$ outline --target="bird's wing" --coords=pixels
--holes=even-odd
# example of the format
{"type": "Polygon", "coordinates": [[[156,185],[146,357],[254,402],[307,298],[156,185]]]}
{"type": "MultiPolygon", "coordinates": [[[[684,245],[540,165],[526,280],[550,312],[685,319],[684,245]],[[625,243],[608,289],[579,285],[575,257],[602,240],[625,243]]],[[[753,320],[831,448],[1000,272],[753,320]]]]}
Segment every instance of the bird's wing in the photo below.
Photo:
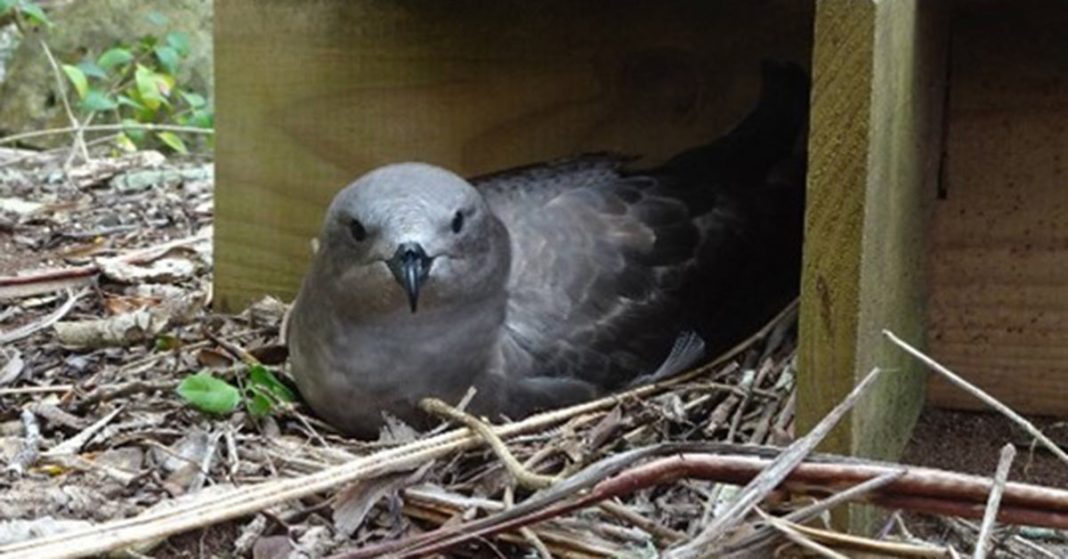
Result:
{"type": "MultiPolygon", "coordinates": [[[[723,240],[742,229],[734,208],[725,203],[698,216],[692,215],[687,203],[673,194],[669,179],[621,172],[625,158],[607,155],[590,155],[522,169],[475,182],[511,234],[512,262],[508,308],[502,347],[506,375],[522,378],[572,379],[601,388],[619,386],[636,377],[653,373],[670,354],[686,323],[680,319],[681,290],[700,255],[704,259],[710,234],[723,240]]],[[[556,383],[573,391],[582,387],[556,383]]],[[[734,247],[738,243],[722,242],[723,247],[734,247]]]]}

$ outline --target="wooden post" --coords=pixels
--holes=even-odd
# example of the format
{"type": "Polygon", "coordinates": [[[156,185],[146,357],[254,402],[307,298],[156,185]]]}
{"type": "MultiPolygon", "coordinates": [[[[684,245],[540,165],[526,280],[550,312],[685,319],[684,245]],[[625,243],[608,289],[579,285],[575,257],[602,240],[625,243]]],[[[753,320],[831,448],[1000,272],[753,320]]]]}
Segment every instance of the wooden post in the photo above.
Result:
{"type": "Polygon", "coordinates": [[[810,131],[808,200],[800,324],[798,418],[799,432],[805,432],[850,390],[857,379],[876,366],[892,370],[823,445],[826,450],[878,457],[895,457],[904,447],[923,402],[924,370],[885,341],[879,332],[886,328],[915,343],[923,341],[924,230],[930,206],[936,194],[941,148],[942,109],[944,101],[947,16],[944,2],[937,0],[823,0],[817,3],[813,59],[814,80],[810,131]]]}

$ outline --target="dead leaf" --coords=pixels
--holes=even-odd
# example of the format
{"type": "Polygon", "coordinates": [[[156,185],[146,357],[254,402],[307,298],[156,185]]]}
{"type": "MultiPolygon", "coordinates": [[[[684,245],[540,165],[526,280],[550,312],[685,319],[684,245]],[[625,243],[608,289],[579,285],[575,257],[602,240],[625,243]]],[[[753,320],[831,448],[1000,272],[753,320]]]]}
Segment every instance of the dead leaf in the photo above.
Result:
{"type": "Polygon", "coordinates": [[[95,348],[102,347],[125,346],[153,339],[168,327],[189,323],[202,301],[202,294],[193,293],[180,298],[169,300],[155,307],[95,320],[57,322],[53,327],[61,344],[70,347],[95,348]]]}
{"type": "Polygon", "coordinates": [[[116,258],[98,258],[96,262],[102,274],[111,280],[122,283],[161,282],[174,282],[192,277],[196,270],[195,264],[186,258],[176,257],[164,257],[145,265],[135,265],[116,258]]]}
{"type": "Polygon", "coordinates": [[[34,520],[12,520],[0,522],[0,545],[12,544],[37,538],[41,538],[74,530],[85,529],[91,527],[92,523],[80,520],[57,520],[48,515],[34,520]]]}
{"type": "Polygon", "coordinates": [[[144,453],[140,448],[134,447],[121,447],[107,450],[95,456],[94,462],[132,473],[137,473],[142,469],[144,461],[144,453]]]}
{"type": "Polygon", "coordinates": [[[196,358],[199,365],[210,368],[221,369],[227,368],[234,364],[234,359],[227,354],[214,348],[205,348],[198,352],[196,358]]]}
{"type": "Polygon", "coordinates": [[[335,529],[340,534],[349,537],[361,526],[366,516],[374,505],[384,497],[420,481],[434,461],[422,465],[419,469],[411,473],[404,472],[386,475],[371,479],[357,481],[344,489],[335,497],[333,519],[335,529]]]}
{"type": "Polygon", "coordinates": [[[21,356],[21,352],[17,349],[12,349],[9,354],[6,350],[5,352],[8,356],[7,361],[2,369],[0,369],[0,386],[8,384],[16,380],[24,369],[25,363],[21,356]]]}
{"type": "Polygon", "coordinates": [[[382,415],[384,422],[379,432],[378,443],[389,444],[404,444],[416,440],[419,435],[418,431],[400,419],[387,412],[383,411],[382,415]]]}
{"type": "Polygon", "coordinates": [[[296,547],[289,537],[284,535],[260,537],[253,546],[252,553],[253,559],[288,559],[295,550],[296,552],[296,547]]]}
{"type": "Polygon", "coordinates": [[[160,299],[153,297],[136,296],[105,296],[104,301],[104,305],[109,314],[116,315],[127,313],[148,307],[160,304],[160,299]]]}
{"type": "Polygon", "coordinates": [[[249,354],[253,356],[263,364],[268,365],[279,365],[284,364],[288,356],[288,349],[285,345],[271,344],[248,349],[249,354]]]}
{"type": "Polygon", "coordinates": [[[0,212],[5,212],[15,214],[21,217],[25,217],[33,214],[41,210],[45,205],[16,198],[0,198],[0,212]]]}

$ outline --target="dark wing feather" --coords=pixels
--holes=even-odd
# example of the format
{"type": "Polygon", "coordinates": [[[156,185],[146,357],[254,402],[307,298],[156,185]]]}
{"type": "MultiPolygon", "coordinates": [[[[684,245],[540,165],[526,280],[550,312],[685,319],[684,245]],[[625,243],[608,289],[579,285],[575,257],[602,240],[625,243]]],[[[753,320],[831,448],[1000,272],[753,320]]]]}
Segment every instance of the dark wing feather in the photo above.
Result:
{"type": "MultiPolygon", "coordinates": [[[[623,160],[606,156],[587,156],[537,167],[535,180],[527,176],[497,177],[496,181],[476,183],[496,213],[504,220],[512,238],[513,260],[505,333],[501,342],[504,372],[513,384],[545,393],[546,402],[560,403],[560,390],[578,399],[620,386],[636,377],[652,373],[669,354],[676,339],[689,325],[682,319],[683,287],[691,276],[707,231],[665,181],[649,175],[624,175],[618,170],[623,160]],[[553,194],[542,198],[515,196],[526,184],[553,194]]],[[[731,208],[722,206],[710,213],[725,231],[733,230],[731,208]]],[[[527,393],[520,408],[539,407],[527,393]]]]}
{"type": "Polygon", "coordinates": [[[606,154],[595,154],[518,169],[473,181],[511,234],[513,264],[506,327],[501,342],[501,367],[513,393],[510,413],[520,415],[540,407],[559,406],[617,388],[637,377],[652,373],[670,353],[679,334],[694,330],[718,349],[766,318],[796,295],[803,207],[803,149],[795,150],[807,116],[807,79],[799,68],[767,64],[760,105],[729,134],[709,144],[684,152],[660,168],[637,173],[623,170],[628,158],[606,154]]]}

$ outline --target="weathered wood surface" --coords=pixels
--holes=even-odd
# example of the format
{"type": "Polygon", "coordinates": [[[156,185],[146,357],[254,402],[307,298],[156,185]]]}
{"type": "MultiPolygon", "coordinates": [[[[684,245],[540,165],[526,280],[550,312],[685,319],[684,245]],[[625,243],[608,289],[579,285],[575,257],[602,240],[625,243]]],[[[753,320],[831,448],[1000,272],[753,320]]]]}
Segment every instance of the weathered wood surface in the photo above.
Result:
{"type": "MultiPolygon", "coordinates": [[[[1068,10],[1063,2],[1030,0],[1010,3],[985,0],[958,3],[952,30],[951,86],[949,98],[945,198],[936,202],[930,230],[929,287],[930,350],[937,359],[1021,412],[1068,415],[1068,260],[1068,32],[1068,10]]],[[[929,397],[935,405],[951,407],[981,407],[979,401],[933,377],[929,397]]]]}
{"type": "Polygon", "coordinates": [[[584,151],[616,150],[660,159],[726,131],[751,107],[759,85],[759,60],[767,56],[806,63],[811,42],[812,3],[787,0],[695,2],[682,0],[638,2],[551,1],[325,0],[227,0],[215,2],[217,151],[215,304],[232,311],[267,293],[287,299],[296,291],[322,214],[334,193],[361,173],[379,164],[414,159],[444,165],[464,174],[475,174],[584,151]]]}
{"type": "Polygon", "coordinates": [[[800,329],[798,423],[802,433],[841,400],[859,378],[876,365],[893,369],[825,443],[825,449],[878,457],[893,457],[903,449],[923,400],[924,371],[883,341],[879,331],[887,327],[909,340],[922,340],[925,217],[936,192],[940,147],[946,37],[944,3],[924,0],[866,1],[826,0],[817,3],[813,60],[814,85],[809,150],[809,183],[800,329]]]}

